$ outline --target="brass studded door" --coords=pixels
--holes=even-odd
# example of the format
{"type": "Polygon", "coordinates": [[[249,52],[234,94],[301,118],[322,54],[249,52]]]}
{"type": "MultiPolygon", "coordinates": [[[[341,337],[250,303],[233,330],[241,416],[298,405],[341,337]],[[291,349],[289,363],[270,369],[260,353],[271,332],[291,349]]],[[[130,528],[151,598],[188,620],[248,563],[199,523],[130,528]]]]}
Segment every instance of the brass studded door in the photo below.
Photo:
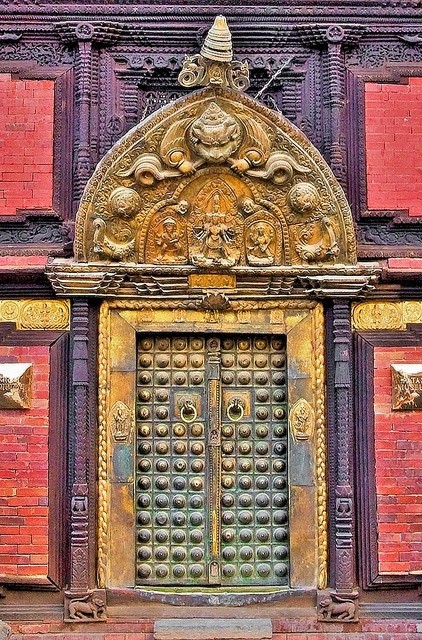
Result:
{"type": "Polygon", "coordinates": [[[289,580],[286,388],[286,352],[284,336],[192,335],[139,336],[138,344],[137,407],[136,549],[137,585],[222,585],[226,586],[255,585],[287,585],[289,580]]]}

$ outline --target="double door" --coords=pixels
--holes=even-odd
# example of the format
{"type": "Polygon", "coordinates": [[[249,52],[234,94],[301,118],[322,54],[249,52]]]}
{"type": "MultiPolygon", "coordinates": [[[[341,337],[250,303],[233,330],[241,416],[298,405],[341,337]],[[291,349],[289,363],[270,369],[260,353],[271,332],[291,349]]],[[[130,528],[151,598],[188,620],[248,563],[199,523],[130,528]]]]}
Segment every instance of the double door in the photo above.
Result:
{"type": "Polygon", "coordinates": [[[136,525],[136,580],[139,585],[171,585],[202,586],[207,585],[242,586],[287,585],[289,580],[289,554],[287,456],[286,352],[284,336],[141,334],[138,340],[137,354],[136,525]]]}

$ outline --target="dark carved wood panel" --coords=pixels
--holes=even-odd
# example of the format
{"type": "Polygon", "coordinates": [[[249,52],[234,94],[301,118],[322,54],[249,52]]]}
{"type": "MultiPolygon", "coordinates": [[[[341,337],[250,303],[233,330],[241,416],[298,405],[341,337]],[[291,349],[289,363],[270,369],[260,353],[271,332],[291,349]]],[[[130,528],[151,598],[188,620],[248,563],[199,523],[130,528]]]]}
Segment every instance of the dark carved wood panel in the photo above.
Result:
{"type": "MultiPolygon", "coordinates": [[[[67,386],[69,361],[68,356],[69,336],[67,332],[49,331],[16,330],[16,325],[12,323],[0,323],[0,344],[10,346],[50,346],[50,386],[49,411],[48,479],[49,485],[48,497],[49,513],[48,561],[48,577],[50,581],[50,587],[64,588],[66,582],[67,536],[67,519],[66,515],[67,493],[66,473],[67,459],[67,403],[68,391],[67,386]]],[[[35,578],[28,584],[28,580],[21,579],[17,575],[15,584],[8,579],[8,585],[21,584],[45,589],[49,586],[44,580],[35,578]]]]}
{"type": "Polygon", "coordinates": [[[416,576],[397,574],[379,574],[376,493],[375,470],[374,405],[374,349],[378,346],[397,346],[397,348],[409,347],[422,344],[422,334],[420,325],[408,325],[408,331],[359,332],[355,336],[355,349],[354,370],[356,397],[355,407],[356,423],[356,479],[358,515],[357,520],[359,559],[358,565],[360,586],[365,589],[383,589],[403,587],[415,587],[421,582],[416,576]]]}

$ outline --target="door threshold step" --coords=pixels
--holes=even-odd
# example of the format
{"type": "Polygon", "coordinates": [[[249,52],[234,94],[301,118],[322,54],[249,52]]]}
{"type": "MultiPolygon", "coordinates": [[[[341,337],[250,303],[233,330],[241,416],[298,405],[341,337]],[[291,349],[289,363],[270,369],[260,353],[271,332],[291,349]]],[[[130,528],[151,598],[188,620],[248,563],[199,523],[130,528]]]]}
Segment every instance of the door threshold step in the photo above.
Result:
{"type": "Polygon", "coordinates": [[[216,619],[197,618],[193,619],[165,619],[157,620],[154,625],[154,640],[271,640],[272,636],[272,624],[271,619],[264,618],[238,619],[216,619]]]}

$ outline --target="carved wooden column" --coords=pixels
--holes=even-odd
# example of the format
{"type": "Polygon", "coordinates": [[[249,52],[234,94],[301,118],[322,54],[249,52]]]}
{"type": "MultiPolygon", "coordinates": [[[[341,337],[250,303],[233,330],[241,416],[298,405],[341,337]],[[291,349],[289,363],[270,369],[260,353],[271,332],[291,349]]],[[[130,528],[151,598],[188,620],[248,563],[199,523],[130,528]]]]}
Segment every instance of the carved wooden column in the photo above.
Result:
{"type": "Polygon", "coordinates": [[[335,540],[336,548],[336,569],[335,582],[336,590],[343,592],[351,592],[355,584],[354,512],[353,481],[353,435],[351,386],[352,382],[351,367],[351,332],[350,309],[348,302],[335,301],[333,309],[334,367],[334,380],[335,408],[337,434],[337,473],[335,493],[336,499],[335,516],[336,536],[335,540]]]}
{"type": "MultiPolygon", "coordinates": [[[[333,601],[349,603],[354,610],[353,618],[347,621],[356,620],[357,614],[356,597],[355,530],[354,473],[354,437],[352,387],[353,382],[352,369],[352,342],[350,304],[349,300],[335,299],[329,311],[327,320],[328,380],[328,455],[331,493],[329,497],[331,530],[330,563],[330,583],[333,590],[328,596],[333,601]]],[[[322,594],[319,602],[321,611],[321,600],[327,599],[327,594],[322,594]]]]}
{"type": "MultiPolygon", "coordinates": [[[[70,423],[73,427],[70,432],[70,553],[69,589],[66,593],[65,606],[65,617],[70,621],[81,621],[81,615],[72,616],[73,609],[84,603],[89,607],[94,607],[102,620],[105,616],[105,593],[95,589],[95,564],[93,560],[95,552],[92,543],[95,539],[95,522],[96,516],[95,493],[95,475],[92,471],[95,464],[95,439],[96,419],[94,389],[96,384],[93,351],[95,345],[94,330],[88,300],[77,299],[72,302],[71,323],[71,351],[72,363],[71,396],[71,408],[70,423]]],[[[86,618],[92,620],[92,613],[86,618]]]]}
{"type": "Polygon", "coordinates": [[[323,93],[325,98],[326,122],[324,128],[324,154],[331,168],[339,182],[344,186],[346,179],[346,143],[344,127],[345,93],[345,73],[344,46],[350,47],[357,44],[366,29],[360,25],[348,26],[341,26],[337,24],[326,25],[305,25],[298,27],[298,31],[304,44],[325,49],[323,77],[325,86],[323,93]]]}
{"type": "Polygon", "coordinates": [[[344,55],[342,49],[342,42],[345,36],[344,29],[338,25],[332,25],[327,28],[326,35],[328,44],[327,49],[328,85],[329,91],[328,91],[330,111],[330,129],[331,137],[329,147],[329,151],[330,165],[338,180],[344,185],[346,172],[344,143],[342,143],[342,114],[345,102],[344,85],[344,55]]]}
{"type": "Polygon", "coordinates": [[[90,177],[95,164],[91,148],[93,137],[91,127],[93,116],[92,94],[94,78],[97,74],[98,56],[95,47],[101,47],[117,40],[125,26],[114,23],[69,22],[56,24],[57,30],[64,41],[77,47],[75,66],[75,111],[74,154],[73,163],[74,171],[73,208],[76,210],[86,184],[90,177]]]}
{"type": "Polygon", "coordinates": [[[87,435],[89,431],[88,376],[88,301],[75,301],[72,305],[71,327],[72,331],[72,361],[73,366],[72,377],[74,440],[73,473],[71,492],[71,533],[70,566],[70,590],[77,593],[87,591],[89,584],[88,549],[88,518],[87,435]]]}

